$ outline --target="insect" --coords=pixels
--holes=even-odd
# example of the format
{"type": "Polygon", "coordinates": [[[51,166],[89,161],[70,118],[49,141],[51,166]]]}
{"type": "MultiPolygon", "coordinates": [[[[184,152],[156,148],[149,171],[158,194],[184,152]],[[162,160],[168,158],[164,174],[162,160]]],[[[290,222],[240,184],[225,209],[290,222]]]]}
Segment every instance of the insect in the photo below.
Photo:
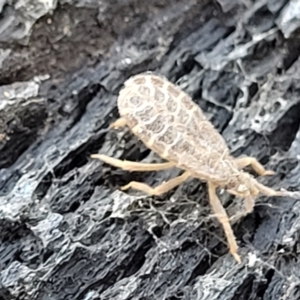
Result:
{"type": "Polygon", "coordinates": [[[127,125],[136,136],[149,148],[167,161],[163,163],[142,163],[116,159],[102,154],[95,154],[91,156],[108,164],[130,171],[157,171],[175,167],[185,170],[182,174],[154,188],[144,183],[133,181],[122,187],[122,191],[132,188],[150,195],[161,195],[171,190],[188,179],[194,177],[207,182],[209,199],[212,209],[223,227],[228,243],[230,252],[239,264],[241,259],[238,253],[238,246],[226,212],[219,199],[216,192],[216,188],[224,188],[231,194],[244,199],[246,213],[252,212],[256,197],[260,194],[270,196],[291,196],[293,193],[284,190],[276,191],[260,183],[251,175],[243,170],[246,166],[251,166],[257,174],[262,176],[275,174],[270,170],[266,170],[255,158],[247,156],[238,158],[232,156],[222,136],[213,126],[201,110],[186,93],[163,77],[148,72],[130,77],[125,83],[119,94],[118,103],[120,118],[110,125],[111,128],[119,128],[127,125]]]}

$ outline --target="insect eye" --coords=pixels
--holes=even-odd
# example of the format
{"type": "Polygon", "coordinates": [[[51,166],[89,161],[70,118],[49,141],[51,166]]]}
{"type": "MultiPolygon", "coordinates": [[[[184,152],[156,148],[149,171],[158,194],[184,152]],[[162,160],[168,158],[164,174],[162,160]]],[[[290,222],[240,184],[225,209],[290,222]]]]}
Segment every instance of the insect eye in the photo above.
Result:
{"type": "Polygon", "coordinates": [[[242,193],[248,190],[248,189],[244,184],[240,184],[237,189],[238,192],[242,193]]]}

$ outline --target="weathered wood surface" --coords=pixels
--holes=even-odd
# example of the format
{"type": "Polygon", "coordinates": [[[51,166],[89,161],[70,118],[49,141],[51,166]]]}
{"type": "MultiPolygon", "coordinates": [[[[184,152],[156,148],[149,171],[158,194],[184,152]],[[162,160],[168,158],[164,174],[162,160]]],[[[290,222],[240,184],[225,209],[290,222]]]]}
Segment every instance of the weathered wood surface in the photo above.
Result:
{"type": "MultiPolygon", "coordinates": [[[[120,192],[119,187],[134,179],[154,185],[178,174],[178,170],[147,173],[129,173],[90,159],[90,154],[99,152],[116,157],[139,161],[160,161],[127,130],[107,130],[109,123],[117,118],[116,99],[123,82],[130,76],[148,70],[164,75],[187,92],[202,109],[225,138],[234,156],[245,154],[256,157],[269,168],[277,171],[275,176],[259,179],[264,183],[275,188],[300,189],[300,167],[298,163],[300,147],[300,115],[299,2],[295,1],[182,1],[113,1],[61,1],[53,4],[53,14],[43,1],[28,1],[34,8],[30,11],[21,5],[1,4],[0,57],[1,94],[0,220],[1,235],[0,252],[0,299],[173,299],[236,299],[300,299],[299,231],[300,225],[299,200],[286,198],[259,198],[253,213],[234,222],[234,230],[239,242],[243,265],[238,265],[228,252],[222,228],[212,215],[207,199],[206,185],[193,179],[163,197],[148,197],[134,191],[120,192]]],[[[221,198],[230,215],[236,214],[243,202],[224,193],[221,198]]]]}

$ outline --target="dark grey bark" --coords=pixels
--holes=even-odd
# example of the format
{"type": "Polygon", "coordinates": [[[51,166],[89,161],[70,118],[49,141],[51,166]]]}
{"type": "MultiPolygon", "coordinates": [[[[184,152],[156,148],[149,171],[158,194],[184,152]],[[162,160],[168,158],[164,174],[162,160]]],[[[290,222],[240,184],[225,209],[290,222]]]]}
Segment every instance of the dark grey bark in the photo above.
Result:
{"type": "MultiPolygon", "coordinates": [[[[297,199],[271,197],[258,199],[253,214],[235,220],[233,226],[239,245],[243,264],[238,266],[229,253],[222,228],[211,214],[205,183],[192,179],[163,197],[149,197],[134,191],[123,192],[118,188],[131,180],[139,180],[154,186],[178,174],[179,170],[145,173],[129,173],[90,159],[90,154],[99,152],[124,159],[139,161],[160,161],[158,157],[152,153],[127,130],[108,130],[108,124],[118,117],[116,102],[119,89],[129,76],[148,70],[163,75],[186,91],[203,110],[227,141],[233,155],[251,154],[277,173],[271,177],[258,179],[273,188],[300,189],[300,167],[298,163],[300,147],[300,76],[299,3],[295,1],[193,1],[134,0],[76,1],[62,0],[50,10],[42,1],[29,1],[26,6],[0,1],[0,100],[0,143],[1,147],[0,168],[0,226],[1,230],[0,257],[0,299],[173,299],[248,299],[300,299],[300,275],[299,252],[300,205],[297,199]]],[[[242,201],[223,193],[220,197],[230,215],[235,215],[244,208],[242,201]]]]}

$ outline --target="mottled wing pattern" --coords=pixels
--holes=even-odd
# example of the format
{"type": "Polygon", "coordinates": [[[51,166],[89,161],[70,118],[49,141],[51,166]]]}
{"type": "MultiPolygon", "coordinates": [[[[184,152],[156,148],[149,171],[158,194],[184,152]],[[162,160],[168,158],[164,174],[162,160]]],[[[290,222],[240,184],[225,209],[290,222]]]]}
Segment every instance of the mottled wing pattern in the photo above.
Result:
{"type": "Polygon", "coordinates": [[[216,178],[216,180],[226,180],[230,174],[230,168],[225,164],[231,163],[232,159],[229,155],[229,150],[223,138],[207,119],[201,110],[192,100],[187,94],[165,79],[151,74],[141,74],[133,77],[126,81],[124,87],[121,91],[118,100],[119,112],[121,116],[126,118],[128,126],[132,129],[133,133],[151,149],[165,159],[175,162],[179,168],[188,170],[204,180],[208,178],[216,178]]]}

